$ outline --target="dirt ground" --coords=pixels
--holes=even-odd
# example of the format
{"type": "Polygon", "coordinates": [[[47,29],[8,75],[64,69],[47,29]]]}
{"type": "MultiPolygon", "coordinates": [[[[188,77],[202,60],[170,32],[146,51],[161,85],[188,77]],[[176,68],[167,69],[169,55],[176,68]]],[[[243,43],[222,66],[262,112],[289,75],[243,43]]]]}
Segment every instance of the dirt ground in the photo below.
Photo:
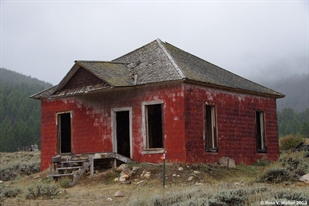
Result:
{"type": "MultiPolygon", "coordinates": [[[[119,178],[120,173],[111,169],[105,169],[97,172],[92,176],[84,176],[75,186],[68,188],[60,188],[57,196],[50,199],[43,199],[39,198],[34,200],[28,200],[21,194],[14,198],[5,198],[0,205],[47,205],[59,205],[64,206],[86,205],[141,205],[141,203],[134,204],[134,200],[146,200],[157,195],[162,197],[171,192],[180,192],[184,190],[200,188],[200,191],[218,192],[224,189],[251,188],[252,186],[267,187],[276,189],[277,187],[295,190],[307,190],[309,194],[308,186],[299,183],[291,185],[279,184],[281,185],[259,184],[255,182],[255,178],[263,169],[263,167],[253,166],[248,166],[240,165],[235,168],[227,169],[217,164],[189,165],[174,163],[168,163],[166,167],[166,184],[163,188],[163,167],[146,164],[130,165],[130,168],[139,167],[139,169],[129,178],[124,182],[115,181],[115,178],[119,178]],[[145,171],[150,172],[150,178],[140,177],[145,171]],[[118,191],[123,192],[123,197],[115,197],[114,194],[118,191]]],[[[43,172],[24,177],[14,181],[4,182],[1,184],[7,184],[11,187],[16,187],[25,188],[30,185],[40,181],[47,181],[47,177],[48,172],[43,172]]],[[[59,184],[60,180],[53,184],[59,184]]]]}

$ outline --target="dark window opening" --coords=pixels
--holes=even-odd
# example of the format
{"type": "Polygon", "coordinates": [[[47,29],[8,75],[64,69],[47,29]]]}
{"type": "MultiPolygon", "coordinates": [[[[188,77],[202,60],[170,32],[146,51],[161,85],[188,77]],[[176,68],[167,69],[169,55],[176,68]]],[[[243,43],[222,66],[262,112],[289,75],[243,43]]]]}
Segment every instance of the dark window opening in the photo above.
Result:
{"type": "Polygon", "coordinates": [[[205,140],[206,140],[205,144],[206,148],[205,148],[207,152],[217,152],[218,150],[217,128],[216,123],[216,119],[215,106],[211,105],[206,105],[205,110],[205,140]]]}
{"type": "Polygon", "coordinates": [[[265,139],[264,119],[264,113],[259,111],[257,111],[256,114],[256,142],[257,152],[261,152],[262,153],[267,151],[267,149],[265,139]]]}
{"type": "Polygon", "coordinates": [[[117,153],[118,153],[127,157],[130,157],[130,128],[129,115],[129,111],[122,111],[120,112],[116,112],[116,124],[117,148],[117,153]]]}
{"type": "Polygon", "coordinates": [[[153,148],[163,148],[163,139],[162,112],[162,105],[160,104],[157,104],[153,105],[146,105],[146,127],[147,143],[147,147],[148,149],[153,148]]]}
{"type": "Polygon", "coordinates": [[[58,140],[59,144],[58,151],[61,153],[70,153],[71,151],[71,113],[64,113],[62,114],[58,114],[58,140]]]}

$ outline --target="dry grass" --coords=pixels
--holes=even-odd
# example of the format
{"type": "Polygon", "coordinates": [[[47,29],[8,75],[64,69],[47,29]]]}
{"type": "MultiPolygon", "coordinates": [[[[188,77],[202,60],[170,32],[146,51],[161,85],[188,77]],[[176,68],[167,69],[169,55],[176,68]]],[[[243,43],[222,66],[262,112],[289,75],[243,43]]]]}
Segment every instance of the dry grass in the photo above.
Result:
{"type": "Polygon", "coordinates": [[[126,184],[114,182],[114,178],[119,177],[119,173],[108,169],[95,174],[94,176],[84,176],[73,188],[60,188],[61,180],[55,182],[47,178],[48,171],[38,173],[19,177],[12,181],[4,181],[0,186],[0,205],[94,205],[200,205],[260,205],[261,201],[285,200],[309,201],[309,187],[303,183],[288,181],[275,183],[260,183],[256,182],[256,177],[263,172],[274,165],[290,161],[295,163],[287,157],[283,157],[280,161],[270,164],[265,164],[261,162],[252,166],[240,165],[233,169],[227,169],[215,164],[204,164],[188,165],[176,163],[168,163],[166,171],[166,187],[163,189],[162,180],[162,167],[153,166],[145,164],[131,165],[140,167],[138,171],[128,180],[126,184]],[[26,198],[30,188],[36,188],[38,185],[52,189],[49,185],[53,185],[58,186],[58,191],[51,195],[38,195],[34,198],[26,198]],[[144,179],[139,176],[144,170],[151,171],[151,179],[144,179]],[[124,194],[124,197],[114,197],[114,193],[120,189],[124,194]],[[187,181],[190,176],[194,177],[192,181],[187,181]],[[179,167],[183,167],[182,171],[178,170],[179,167]],[[144,183],[136,184],[141,181],[144,183]]]}

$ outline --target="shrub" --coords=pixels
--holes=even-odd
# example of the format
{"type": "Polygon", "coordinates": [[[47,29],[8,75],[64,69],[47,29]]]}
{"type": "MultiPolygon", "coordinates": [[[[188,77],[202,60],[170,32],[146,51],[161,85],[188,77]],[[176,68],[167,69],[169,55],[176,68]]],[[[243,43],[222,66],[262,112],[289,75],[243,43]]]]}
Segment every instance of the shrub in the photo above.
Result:
{"type": "Polygon", "coordinates": [[[248,196],[247,192],[243,189],[235,189],[233,190],[228,190],[222,191],[218,193],[214,196],[214,198],[209,200],[209,204],[210,206],[223,205],[244,205],[245,201],[249,198],[246,196],[248,196]]]}
{"type": "Polygon", "coordinates": [[[185,201],[189,201],[193,198],[194,199],[202,196],[207,194],[203,194],[202,190],[194,188],[189,188],[189,189],[178,192],[177,193],[173,192],[168,193],[163,196],[155,196],[152,198],[153,204],[153,205],[157,206],[164,205],[171,205],[180,203],[185,201]]]}
{"type": "Polygon", "coordinates": [[[287,181],[296,181],[298,177],[289,172],[286,168],[269,168],[259,177],[258,177],[257,181],[260,182],[266,182],[277,183],[287,181]]]}
{"type": "Polygon", "coordinates": [[[280,192],[275,193],[274,196],[277,199],[296,200],[294,201],[305,201],[309,202],[309,195],[307,194],[305,194],[301,192],[280,191],[280,192]]]}
{"type": "Polygon", "coordinates": [[[293,182],[298,180],[298,176],[304,175],[305,174],[309,172],[309,162],[304,159],[304,153],[302,152],[296,152],[292,153],[286,153],[281,155],[278,161],[270,165],[264,171],[257,179],[258,182],[268,182],[277,183],[286,181],[290,181],[293,182]]]}
{"type": "Polygon", "coordinates": [[[54,184],[44,184],[40,182],[36,182],[38,183],[29,186],[25,194],[26,199],[36,199],[40,197],[41,197],[44,199],[50,199],[58,195],[59,193],[59,186],[54,184]]]}
{"type": "Polygon", "coordinates": [[[296,135],[290,134],[283,137],[279,139],[279,142],[280,150],[288,150],[293,149],[299,144],[304,141],[304,137],[298,133],[296,135]]]}
{"type": "Polygon", "coordinates": [[[63,188],[68,188],[69,186],[69,184],[72,180],[70,178],[66,177],[62,178],[61,178],[59,182],[60,186],[63,188]]]}
{"type": "Polygon", "coordinates": [[[15,198],[17,195],[21,193],[21,189],[17,187],[3,187],[5,188],[1,188],[0,191],[0,199],[5,197],[11,198],[15,198]]]}
{"type": "Polygon", "coordinates": [[[20,172],[18,172],[22,175],[30,175],[34,173],[40,172],[40,162],[37,162],[32,161],[28,162],[24,162],[20,164],[18,168],[20,172]]]}
{"type": "Polygon", "coordinates": [[[17,178],[18,177],[25,175],[30,175],[36,173],[40,171],[40,164],[39,153],[32,154],[24,153],[20,153],[18,157],[19,158],[14,157],[15,153],[5,153],[3,162],[6,162],[6,164],[1,164],[0,171],[0,179],[6,181],[13,180],[17,178]]]}
{"type": "Polygon", "coordinates": [[[291,172],[296,175],[301,176],[305,174],[309,171],[309,162],[304,159],[304,153],[302,152],[296,152],[294,153],[282,154],[278,161],[284,167],[291,172]]]}

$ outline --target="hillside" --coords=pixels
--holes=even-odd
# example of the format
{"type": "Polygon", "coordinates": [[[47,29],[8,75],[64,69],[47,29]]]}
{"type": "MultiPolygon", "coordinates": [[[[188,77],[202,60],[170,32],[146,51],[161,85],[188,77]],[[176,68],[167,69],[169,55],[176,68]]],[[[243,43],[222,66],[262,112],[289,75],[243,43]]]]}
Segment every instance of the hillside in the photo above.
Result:
{"type": "Polygon", "coordinates": [[[16,151],[24,146],[28,146],[32,144],[40,144],[40,102],[29,98],[30,95],[52,86],[52,85],[34,78],[17,73],[6,69],[0,68],[0,140],[0,152],[7,152],[16,151]]]}
{"type": "Polygon", "coordinates": [[[309,74],[296,74],[287,78],[273,81],[260,81],[261,84],[266,86],[277,91],[286,95],[283,99],[278,99],[277,102],[277,110],[280,111],[285,108],[291,108],[295,111],[297,112],[301,112],[305,110],[307,108],[309,108],[309,74]]]}

